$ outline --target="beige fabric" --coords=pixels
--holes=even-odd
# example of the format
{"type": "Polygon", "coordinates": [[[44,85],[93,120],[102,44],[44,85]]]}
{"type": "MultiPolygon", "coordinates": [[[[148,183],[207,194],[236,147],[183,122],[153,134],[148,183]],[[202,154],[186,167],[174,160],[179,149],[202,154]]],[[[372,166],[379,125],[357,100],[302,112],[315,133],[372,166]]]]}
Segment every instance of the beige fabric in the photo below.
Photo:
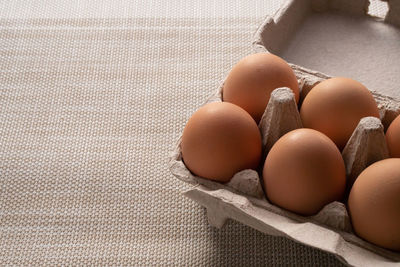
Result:
{"type": "MultiPolygon", "coordinates": [[[[189,187],[173,177],[167,169],[167,157],[190,114],[214,91],[232,66],[239,58],[251,52],[250,44],[252,35],[261,20],[262,16],[175,18],[150,17],[137,19],[134,15],[122,18],[13,18],[4,15],[0,21],[0,239],[0,265],[137,265],[142,266],[165,265],[190,266],[312,265],[331,266],[341,264],[333,256],[295,243],[286,239],[264,235],[246,226],[231,221],[221,231],[208,225],[203,208],[185,198],[180,193],[189,187]]],[[[5,14],[8,7],[5,3],[0,14],[5,14]]]]}

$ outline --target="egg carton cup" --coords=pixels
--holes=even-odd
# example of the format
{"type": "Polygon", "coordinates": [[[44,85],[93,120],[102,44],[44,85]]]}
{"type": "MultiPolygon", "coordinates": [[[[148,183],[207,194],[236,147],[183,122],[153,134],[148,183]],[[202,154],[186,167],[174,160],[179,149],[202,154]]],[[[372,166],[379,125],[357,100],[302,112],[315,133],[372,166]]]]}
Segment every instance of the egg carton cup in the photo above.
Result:
{"type": "MultiPolygon", "coordinates": [[[[228,183],[220,183],[199,177],[191,173],[186,167],[182,159],[180,137],[170,157],[169,164],[170,172],[179,179],[193,186],[183,194],[196,202],[206,208],[209,223],[218,228],[223,227],[227,219],[232,219],[270,235],[287,237],[295,241],[333,254],[344,263],[353,266],[400,266],[400,253],[385,249],[365,241],[354,234],[345,204],[337,201],[327,204],[317,215],[305,217],[280,208],[270,203],[265,197],[262,180],[262,166],[257,170],[244,170],[235,174],[228,183]]],[[[360,172],[372,163],[388,157],[388,151],[385,138],[384,131],[395,117],[400,114],[400,100],[372,91],[380,112],[380,119],[370,117],[362,118],[342,152],[349,186],[346,193],[360,172]]],[[[294,95],[290,88],[276,88],[272,93],[268,104],[258,126],[262,137],[263,153],[263,162],[269,150],[280,137],[293,129],[303,128],[294,95]]],[[[284,30],[288,20],[298,14],[297,9],[311,6],[318,9],[331,8],[345,12],[351,15],[366,15],[366,1],[326,1],[295,0],[286,2],[278,12],[272,18],[268,17],[257,31],[253,45],[256,52],[270,52],[265,46],[265,41],[269,40],[270,46],[279,45],[274,43],[274,38],[270,39],[266,38],[266,31],[271,31],[270,26],[274,27],[280,34],[286,34],[290,29],[284,30]]],[[[293,64],[290,64],[297,77],[300,90],[300,104],[309,91],[317,84],[331,76],[293,64]]],[[[399,18],[392,14],[399,14],[399,1],[390,1],[388,6],[392,7],[384,21],[399,25],[399,18]]],[[[222,102],[223,83],[218,89],[205,103],[222,102]]]]}

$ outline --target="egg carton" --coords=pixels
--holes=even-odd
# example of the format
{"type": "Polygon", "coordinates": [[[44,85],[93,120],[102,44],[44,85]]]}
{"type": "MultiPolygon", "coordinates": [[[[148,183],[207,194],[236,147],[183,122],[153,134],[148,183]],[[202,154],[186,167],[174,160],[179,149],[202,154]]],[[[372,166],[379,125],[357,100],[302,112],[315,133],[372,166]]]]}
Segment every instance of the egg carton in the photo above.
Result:
{"type": "MultiPolygon", "coordinates": [[[[194,186],[183,194],[206,208],[209,223],[218,228],[223,227],[227,219],[232,219],[254,228],[266,234],[278,236],[284,236],[300,243],[332,253],[344,263],[354,266],[398,266],[400,262],[400,253],[381,248],[363,240],[354,234],[345,204],[337,201],[327,204],[317,215],[305,217],[280,208],[268,202],[264,195],[261,170],[244,170],[235,174],[228,183],[219,183],[193,175],[186,167],[181,158],[181,136],[170,158],[169,167],[175,177],[194,186]]],[[[374,162],[389,157],[384,132],[394,118],[400,114],[400,100],[372,91],[380,112],[380,120],[373,117],[366,117],[361,120],[342,152],[348,181],[348,190],[360,172],[374,162]]],[[[351,16],[364,16],[369,19],[367,11],[368,1],[322,0],[295,0],[287,1],[273,17],[267,17],[256,33],[253,45],[256,52],[270,52],[267,48],[283,46],[281,39],[273,37],[288,34],[294,30],[287,26],[301,20],[300,16],[308,16],[310,12],[332,10],[339,11],[351,16]]],[[[268,151],[281,136],[290,131],[302,127],[299,111],[292,92],[289,88],[277,88],[272,93],[268,104],[259,124],[262,140],[264,160],[268,151]]],[[[331,76],[293,64],[290,64],[298,79],[301,94],[299,104],[313,87],[331,76]]],[[[375,19],[377,23],[390,23],[400,26],[400,1],[390,1],[388,14],[384,20],[375,19]]],[[[205,103],[222,101],[223,82],[215,93],[205,103]]]]}

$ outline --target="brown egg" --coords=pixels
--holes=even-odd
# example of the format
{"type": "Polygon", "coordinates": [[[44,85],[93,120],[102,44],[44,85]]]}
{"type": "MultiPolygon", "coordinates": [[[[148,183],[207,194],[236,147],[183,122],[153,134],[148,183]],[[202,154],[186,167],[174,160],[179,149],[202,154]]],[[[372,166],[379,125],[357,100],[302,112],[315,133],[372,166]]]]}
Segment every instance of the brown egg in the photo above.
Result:
{"type": "Polygon", "coordinates": [[[187,123],[183,132],[181,147],[183,160],[188,169],[193,173],[199,176],[213,180],[224,182],[229,181],[235,173],[245,169],[254,169],[258,166],[261,155],[261,136],[258,127],[252,118],[246,111],[239,107],[230,103],[218,102],[220,103],[211,103],[202,107],[194,113],[187,123]]]}
{"type": "Polygon", "coordinates": [[[360,83],[352,79],[339,77],[328,79],[315,86],[306,96],[302,104],[300,112],[301,117],[304,127],[314,129],[323,133],[333,140],[340,150],[344,148],[348,140],[357,126],[359,122],[363,117],[372,116],[379,118],[379,111],[376,103],[370,91],[360,83]]]}
{"type": "Polygon", "coordinates": [[[356,180],[351,190],[348,202],[349,210],[354,230],[357,235],[370,242],[389,249],[400,251],[400,159],[386,159],[375,163],[371,165],[362,172],[356,180]]]}
{"type": "Polygon", "coordinates": [[[345,166],[340,152],[334,143],[325,135],[317,131],[310,129],[298,129],[288,133],[279,139],[274,145],[267,156],[263,171],[263,176],[267,197],[274,204],[291,211],[304,215],[311,215],[315,214],[319,211],[327,204],[336,200],[341,200],[344,194],[346,181],[345,172],[345,166]]]}
{"type": "Polygon", "coordinates": [[[386,138],[389,151],[391,157],[396,158],[400,158],[400,114],[391,124],[388,129],[386,133],[386,138]]]}
{"type": "Polygon", "coordinates": [[[281,58],[272,54],[266,53],[259,53],[250,55],[242,59],[233,67],[224,84],[223,91],[223,101],[235,104],[246,110],[254,119],[258,124],[268,103],[272,91],[277,88],[282,87],[288,87],[294,91],[296,101],[299,101],[299,91],[297,79],[291,67],[281,58]]]}

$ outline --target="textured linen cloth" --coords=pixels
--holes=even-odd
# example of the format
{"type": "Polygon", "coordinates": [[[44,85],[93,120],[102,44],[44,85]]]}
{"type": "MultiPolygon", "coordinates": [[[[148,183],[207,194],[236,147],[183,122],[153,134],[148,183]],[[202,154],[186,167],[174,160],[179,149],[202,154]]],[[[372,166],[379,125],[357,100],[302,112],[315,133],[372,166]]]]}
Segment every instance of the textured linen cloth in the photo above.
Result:
{"type": "Polygon", "coordinates": [[[148,266],[161,265],[194,266],[312,265],[335,266],[341,263],[333,256],[280,237],[268,236],[230,220],[223,229],[215,229],[207,224],[204,208],[180,195],[190,187],[172,176],[167,168],[168,156],[189,117],[218,86],[233,65],[242,57],[251,52],[251,40],[253,34],[265,15],[273,13],[283,1],[148,1],[33,1],[3,1],[0,7],[0,265],[129,265],[148,266]]]}

